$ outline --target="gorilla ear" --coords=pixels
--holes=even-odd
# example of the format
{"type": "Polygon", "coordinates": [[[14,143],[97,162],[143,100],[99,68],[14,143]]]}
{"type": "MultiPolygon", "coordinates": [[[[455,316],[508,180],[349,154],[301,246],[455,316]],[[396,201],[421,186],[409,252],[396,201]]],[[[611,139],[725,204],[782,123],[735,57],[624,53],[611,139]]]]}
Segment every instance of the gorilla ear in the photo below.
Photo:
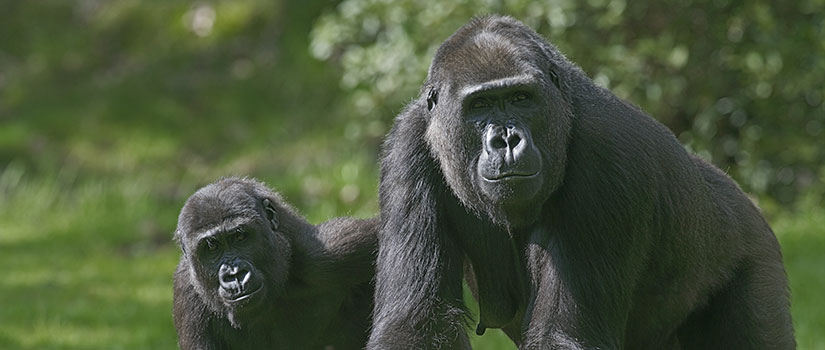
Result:
{"type": "MultiPolygon", "coordinates": [[[[541,56],[541,60],[547,63],[546,71],[552,83],[560,90],[564,90],[561,85],[562,85],[558,72],[564,72],[565,70],[560,68],[554,58],[553,50],[545,43],[539,39],[537,40],[532,40],[535,46],[541,56]]],[[[563,60],[563,56],[561,59],[563,60]]]]}
{"type": "Polygon", "coordinates": [[[276,210],[270,200],[265,198],[262,202],[266,218],[270,223],[271,227],[273,231],[277,230],[279,226],[279,222],[277,216],[276,210]]]}
{"type": "Polygon", "coordinates": [[[176,229],[174,233],[173,238],[178,244],[181,250],[184,255],[187,253],[186,247],[181,237],[182,233],[181,234],[180,230],[176,229]]]}
{"type": "Polygon", "coordinates": [[[435,87],[430,87],[430,89],[427,96],[427,102],[428,110],[432,110],[438,102],[438,89],[435,87]]]}

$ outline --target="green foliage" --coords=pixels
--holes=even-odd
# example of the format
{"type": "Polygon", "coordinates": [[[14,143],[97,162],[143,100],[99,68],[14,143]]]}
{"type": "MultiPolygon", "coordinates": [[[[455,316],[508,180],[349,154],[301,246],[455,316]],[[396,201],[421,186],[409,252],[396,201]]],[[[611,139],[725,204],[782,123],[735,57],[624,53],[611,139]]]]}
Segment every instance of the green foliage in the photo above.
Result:
{"type": "Polygon", "coordinates": [[[361,206],[373,207],[375,183],[369,180],[375,173],[374,160],[383,128],[368,130],[375,141],[364,141],[362,131],[348,129],[344,114],[336,111],[338,89],[326,83],[337,78],[333,71],[309,57],[306,40],[313,18],[319,14],[321,3],[297,6],[288,3],[249,0],[196,3],[177,1],[144,3],[135,1],[79,2],[45,1],[35,6],[15,1],[0,17],[0,33],[18,33],[15,37],[0,35],[0,169],[14,163],[30,176],[59,176],[66,187],[113,178],[151,177],[150,190],[177,204],[194,188],[228,174],[246,174],[288,183],[282,191],[300,206],[320,203],[326,215],[356,211],[361,206]],[[30,20],[43,19],[35,26],[30,20]]]}
{"type": "Polygon", "coordinates": [[[315,57],[336,63],[342,68],[341,86],[348,91],[354,112],[369,120],[387,123],[399,106],[411,98],[425,76],[428,63],[435,49],[445,38],[475,14],[498,13],[513,15],[543,34],[585,70],[600,85],[637,104],[671,128],[686,146],[732,174],[746,190],[782,205],[793,204],[798,194],[812,191],[825,196],[825,149],[822,142],[825,131],[825,0],[808,0],[796,2],[711,0],[642,2],[618,0],[558,0],[537,2],[525,0],[472,0],[444,2],[435,0],[346,0],[320,18],[313,29],[311,49],[315,57]]]}

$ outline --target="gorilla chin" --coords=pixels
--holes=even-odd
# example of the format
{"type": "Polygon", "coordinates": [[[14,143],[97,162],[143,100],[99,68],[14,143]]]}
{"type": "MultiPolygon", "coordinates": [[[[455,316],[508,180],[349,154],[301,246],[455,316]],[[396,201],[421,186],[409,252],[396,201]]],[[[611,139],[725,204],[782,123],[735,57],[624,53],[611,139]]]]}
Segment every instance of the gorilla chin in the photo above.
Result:
{"type": "Polygon", "coordinates": [[[261,314],[262,300],[266,299],[266,289],[260,278],[256,278],[258,271],[250,266],[246,266],[247,271],[236,274],[237,270],[233,271],[228,278],[224,272],[230,268],[222,266],[220,276],[220,285],[218,289],[218,295],[221,301],[225,306],[231,322],[234,327],[240,328],[254,322],[256,318],[255,315],[261,314]]]}
{"type": "Polygon", "coordinates": [[[538,171],[531,174],[504,174],[494,177],[490,177],[480,174],[481,181],[480,186],[483,193],[490,201],[506,209],[508,207],[518,207],[531,202],[538,193],[543,182],[543,178],[538,171]]]}
{"type": "Polygon", "coordinates": [[[226,310],[227,317],[233,327],[237,329],[247,328],[254,324],[259,323],[258,321],[264,320],[263,314],[267,314],[265,310],[262,310],[264,305],[261,301],[267,298],[262,297],[266,294],[262,292],[262,287],[252,292],[239,295],[230,298],[222,297],[226,310]]]}

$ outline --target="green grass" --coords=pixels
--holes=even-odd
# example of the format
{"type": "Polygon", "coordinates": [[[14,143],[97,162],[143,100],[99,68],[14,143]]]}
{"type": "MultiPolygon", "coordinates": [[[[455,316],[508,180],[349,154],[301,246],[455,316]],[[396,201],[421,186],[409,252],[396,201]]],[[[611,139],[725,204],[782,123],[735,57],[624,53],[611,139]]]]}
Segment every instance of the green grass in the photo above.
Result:
{"type": "Polygon", "coordinates": [[[84,185],[69,189],[61,188],[54,182],[17,183],[13,190],[5,188],[0,217],[0,264],[6,267],[0,285],[0,347],[9,349],[92,348],[174,348],[175,336],[170,317],[171,283],[170,268],[174,267],[178,252],[169,242],[170,231],[156,221],[171,221],[175,215],[172,208],[159,207],[148,197],[130,189],[128,184],[101,183],[84,185]]]}
{"type": "Polygon", "coordinates": [[[799,349],[825,349],[825,304],[822,299],[825,294],[825,211],[821,206],[812,201],[802,206],[808,209],[795,213],[784,213],[774,220],[773,227],[779,238],[782,248],[787,272],[789,276],[792,298],[792,312],[797,341],[799,349]]]}

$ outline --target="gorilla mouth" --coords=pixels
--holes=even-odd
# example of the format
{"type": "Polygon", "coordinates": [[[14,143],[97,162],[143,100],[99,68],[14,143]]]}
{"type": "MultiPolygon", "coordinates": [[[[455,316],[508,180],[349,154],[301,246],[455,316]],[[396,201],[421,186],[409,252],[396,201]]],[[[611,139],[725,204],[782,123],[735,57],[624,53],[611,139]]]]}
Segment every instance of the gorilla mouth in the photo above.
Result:
{"type": "Polygon", "coordinates": [[[539,171],[531,173],[522,173],[516,172],[502,173],[492,176],[483,175],[482,178],[489,182],[495,182],[504,181],[512,179],[531,178],[537,176],[539,171]]]}
{"type": "Polygon", "coordinates": [[[242,292],[230,294],[221,290],[224,301],[229,304],[238,304],[246,301],[252,297],[259,292],[263,288],[260,285],[258,288],[252,291],[248,292],[242,292]]]}

